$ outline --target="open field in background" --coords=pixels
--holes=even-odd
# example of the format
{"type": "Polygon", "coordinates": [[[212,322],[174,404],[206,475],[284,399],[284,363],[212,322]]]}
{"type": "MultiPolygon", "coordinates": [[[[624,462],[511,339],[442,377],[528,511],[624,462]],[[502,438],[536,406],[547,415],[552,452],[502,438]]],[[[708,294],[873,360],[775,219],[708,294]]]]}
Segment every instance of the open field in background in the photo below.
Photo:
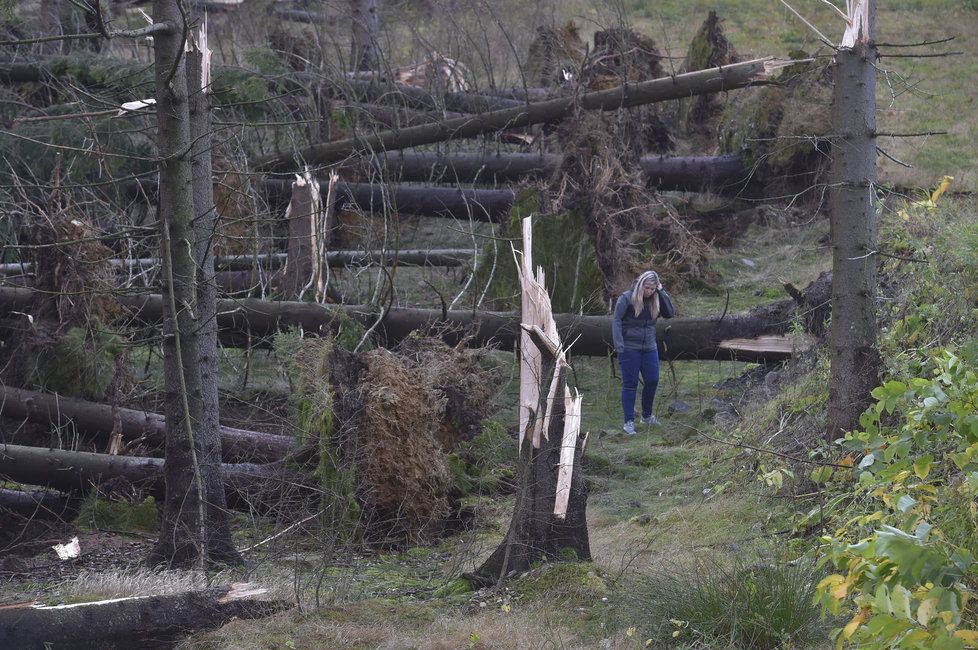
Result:
{"type": "MultiPolygon", "coordinates": [[[[881,48],[881,52],[902,55],[912,52],[937,52],[960,51],[961,55],[942,58],[883,58],[879,63],[878,124],[881,131],[902,133],[947,130],[948,134],[917,138],[882,138],[879,145],[895,158],[914,166],[909,170],[882,156],[879,161],[881,182],[904,187],[932,187],[945,175],[955,176],[955,190],[978,191],[978,169],[973,152],[978,151],[978,3],[971,1],[939,0],[879,0],[878,5],[878,41],[896,44],[939,40],[954,37],[950,43],[916,48],[881,48]]],[[[797,49],[828,58],[831,51],[819,42],[817,35],[777,0],[667,0],[649,3],[624,0],[626,15],[634,27],[653,36],[673,62],[681,61],[691,37],[709,10],[714,9],[724,18],[727,35],[742,56],[784,56],[797,49]]],[[[789,3],[833,43],[839,41],[844,28],[842,19],[825,3],[814,0],[795,0],[789,3]]]]}

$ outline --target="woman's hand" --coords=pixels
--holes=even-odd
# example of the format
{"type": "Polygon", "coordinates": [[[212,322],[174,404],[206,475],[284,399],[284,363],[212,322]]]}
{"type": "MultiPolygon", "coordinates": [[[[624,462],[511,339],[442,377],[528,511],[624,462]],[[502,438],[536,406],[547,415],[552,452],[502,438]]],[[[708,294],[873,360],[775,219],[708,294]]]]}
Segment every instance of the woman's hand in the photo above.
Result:
{"type": "Polygon", "coordinates": [[[658,283],[657,286],[657,290],[663,290],[663,285],[660,283],[658,283]]]}

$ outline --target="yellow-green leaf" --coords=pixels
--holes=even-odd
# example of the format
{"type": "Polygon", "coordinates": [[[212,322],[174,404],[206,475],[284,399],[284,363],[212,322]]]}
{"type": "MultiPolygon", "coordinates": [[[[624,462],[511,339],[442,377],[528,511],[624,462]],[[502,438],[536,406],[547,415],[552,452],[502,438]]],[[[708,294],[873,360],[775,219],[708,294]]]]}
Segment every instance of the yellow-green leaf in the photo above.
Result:
{"type": "Polygon", "coordinates": [[[843,628],[842,632],[841,639],[846,640],[850,638],[854,634],[856,630],[868,616],[869,610],[868,608],[861,608],[849,623],[843,628]]]}
{"type": "Polygon", "coordinates": [[[914,462],[913,468],[916,476],[922,480],[927,478],[933,462],[933,458],[929,455],[925,455],[914,462]]]}

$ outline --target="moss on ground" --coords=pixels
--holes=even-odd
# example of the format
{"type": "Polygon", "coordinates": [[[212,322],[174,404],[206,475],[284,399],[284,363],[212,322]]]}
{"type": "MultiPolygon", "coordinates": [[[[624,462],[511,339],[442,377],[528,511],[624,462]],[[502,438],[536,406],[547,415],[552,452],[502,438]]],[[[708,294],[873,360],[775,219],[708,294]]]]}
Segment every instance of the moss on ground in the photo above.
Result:
{"type": "Polygon", "coordinates": [[[134,504],[102,498],[93,493],[86,498],[75,521],[77,525],[84,529],[120,532],[130,532],[154,534],[158,532],[158,527],[157,505],[153,497],[146,497],[142,502],[134,504]]]}

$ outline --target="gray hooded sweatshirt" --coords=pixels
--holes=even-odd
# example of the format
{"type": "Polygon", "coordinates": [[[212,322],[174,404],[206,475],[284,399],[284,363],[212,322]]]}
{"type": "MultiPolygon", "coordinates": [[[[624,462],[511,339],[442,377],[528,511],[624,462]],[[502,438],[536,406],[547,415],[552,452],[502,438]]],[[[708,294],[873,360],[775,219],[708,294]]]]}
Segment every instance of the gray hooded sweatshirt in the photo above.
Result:
{"type": "MultiPolygon", "coordinates": [[[[619,298],[615,307],[612,325],[613,340],[616,352],[620,353],[627,349],[631,350],[650,351],[657,348],[655,325],[656,321],[651,316],[650,307],[647,301],[641,314],[635,315],[631,304],[632,290],[627,290],[619,298]]],[[[675,311],[670,298],[665,289],[658,290],[660,310],[659,316],[666,318],[674,317],[675,311]]]]}

